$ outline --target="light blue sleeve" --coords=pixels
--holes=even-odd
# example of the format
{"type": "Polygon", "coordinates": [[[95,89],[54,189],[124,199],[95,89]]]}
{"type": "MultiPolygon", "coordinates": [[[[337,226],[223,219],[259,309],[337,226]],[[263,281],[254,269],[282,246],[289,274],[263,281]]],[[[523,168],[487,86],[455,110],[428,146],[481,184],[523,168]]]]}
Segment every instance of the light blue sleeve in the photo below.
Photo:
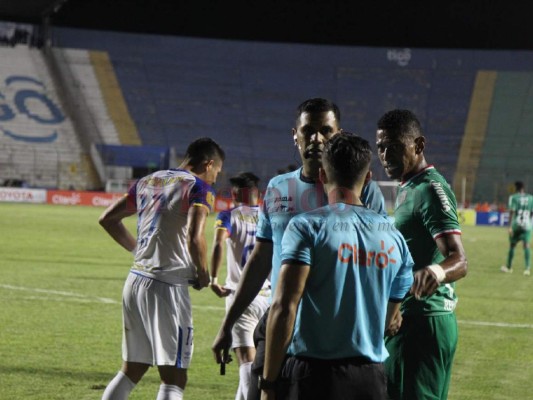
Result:
{"type": "Polygon", "coordinates": [[[401,253],[401,259],[402,263],[396,276],[393,281],[389,298],[391,300],[400,301],[405,297],[413,282],[413,272],[414,262],[411,255],[404,238],[400,235],[398,239],[399,249],[401,253]]]}
{"type": "Polygon", "coordinates": [[[388,215],[385,204],[385,200],[381,190],[378,184],[375,181],[371,180],[364,186],[361,197],[361,200],[366,207],[375,211],[379,214],[386,216],[388,215]]]}
{"type": "Polygon", "coordinates": [[[312,245],[312,241],[306,228],[307,225],[306,220],[297,216],[292,219],[285,230],[283,235],[281,256],[282,264],[290,260],[300,262],[307,265],[311,265],[312,259],[311,255],[312,245]]]}
{"type": "Polygon", "coordinates": [[[263,201],[259,210],[259,213],[257,227],[256,238],[261,239],[272,241],[272,229],[270,217],[269,212],[269,207],[270,203],[274,201],[273,190],[269,182],[263,201]]]}

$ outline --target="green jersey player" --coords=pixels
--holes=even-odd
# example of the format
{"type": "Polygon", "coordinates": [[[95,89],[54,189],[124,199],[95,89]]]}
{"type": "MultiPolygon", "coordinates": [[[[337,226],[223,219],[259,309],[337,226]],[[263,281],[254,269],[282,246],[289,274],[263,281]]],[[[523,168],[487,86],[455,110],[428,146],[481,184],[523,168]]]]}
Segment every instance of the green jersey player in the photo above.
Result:
{"type": "Polygon", "coordinates": [[[530,247],[532,224],[533,200],[533,196],[525,192],[524,183],[518,180],[515,184],[516,193],[512,194],[509,198],[508,206],[510,214],[509,217],[510,222],[509,233],[510,246],[508,251],[507,264],[501,267],[501,272],[512,273],[512,262],[514,255],[514,250],[517,243],[522,241],[523,245],[525,261],[525,266],[524,275],[530,276],[530,247]]]}
{"type": "Polygon", "coordinates": [[[450,187],[442,175],[431,165],[426,162],[423,151],[426,143],[417,117],[409,110],[393,110],[382,116],[377,125],[377,149],[379,158],[389,178],[401,181],[394,211],[395,225],[405,238],[415,263],[413,270],[414,282],[409,293],[402,302],[401,312],[397,316],[397,331],[389,326],[386,344],[390,356],[385,362],[390,398],[396,400],[447,399],[452,366],[458,338],[457,324],[454,312],[457,300],[453,283],[466,275],[467,265],[456,209],[456,199],[450,187]]]}

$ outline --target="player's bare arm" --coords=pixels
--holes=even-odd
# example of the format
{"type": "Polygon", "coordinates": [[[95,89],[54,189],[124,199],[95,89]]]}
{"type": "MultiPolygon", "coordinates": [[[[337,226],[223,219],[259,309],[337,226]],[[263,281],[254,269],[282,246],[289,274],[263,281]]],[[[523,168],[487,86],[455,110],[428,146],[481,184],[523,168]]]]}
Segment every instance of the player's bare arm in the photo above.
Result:
{"type": "Polygon", "coordinates": [[[197,282],[194,286],[194,288],[199,290],[209,285],[208,261],[207,250],[207,245],[204,232],[208,211],[207,207],[201,206],[190,206],[188,213],[188,222],[187,243],[189,252],[191,256],[192,260],[196,267],[197,275],[197,282]]]}
{"type": "Polygon", "coordinates": [[[225,297],[231,294],[231,290],[227,289],[218,282],[218,276],[222,263],[224,252],[225,242],[229,235],[227,229],[217,228],[215,231],[213,244],[212,248],[211,263],[211,290],[219,297],[225,297]]]}
{"type": "MultiPolygon", "coordinates": [[[[267,320],[266,340],[265,361],[264,365],[263,378],[268,381],[275,381],[280,373],[281,367],[286,355],[286,352],[291,340],[294,328],[294,324],[299,303],[302,296],[310,269],[309,265],[300,265],[283,264],[280,270],[279,279],[277,287],[267,320]]],[[[274,398],[272,392],[268,391],[262,391],[262,400],[269,400],[274,398]]]]}
{"type": "Polygon", "coordinates": [[[122,222],[123,219],[136,213],[135,208],[128,201],[126,196],[124,196],[108,207],[101,215],[99,219],[99,223],[114,240],[129,252],[132,252],[136,246],[136,240],[122,222]]]}
{"type": "Polygon", "coordinates": [[[227,360],[227,354],[232,342],[231,332],[232,328],[236,321],[259,293],[272,268],[272,262],[273,246],[272,242],[257,241],[251,254],[247,262],[244,267],[243,272],[236,291],[234,301],[225,316],[218,333],[213,343],[212,348],[216,362],[220,363],[223,358],[227,360]]]}
{"type": "Polygon", "coordinates": [[[454,282],[464,277],[467,273],[467,261],[460,235],[452,234],[447,234],[436,239],[436,243],[439,250],[446,258],[438,265],[429,266],[415,272],[414,277],[414,282],[410,291],[418,300],[420,297],[433,294],[441,283],[449,283],[454,282]]]}
{"type": "Polygon", "coordinates": [[[385,325],[385,336],[393,336],[397,333],[401,326],[402,322],[402,315],[400,311],[400,302],[389,302],[387,306],[387,311],[385,325]]]}

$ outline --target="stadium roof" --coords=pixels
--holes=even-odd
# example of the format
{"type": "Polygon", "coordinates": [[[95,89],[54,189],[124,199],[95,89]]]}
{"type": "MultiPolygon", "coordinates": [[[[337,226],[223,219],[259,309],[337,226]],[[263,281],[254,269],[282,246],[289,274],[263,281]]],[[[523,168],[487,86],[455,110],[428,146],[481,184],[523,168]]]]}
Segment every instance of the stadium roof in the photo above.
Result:
{"type": "Polygon", "coordinates": [[[533,1],[514,2],[506,0],[458,0],[438,1],[416,0],[270,0],[264,1],[246,0],[15,0],[2,0],[0,4],[0,20],[17,22],[40,23],[44,15],[49,15],[53,25],[92,29],[245,40],[367,46],[445,48],[520,49],[533,50],[533,25],[530,20],[533,13],[533,1]]]}

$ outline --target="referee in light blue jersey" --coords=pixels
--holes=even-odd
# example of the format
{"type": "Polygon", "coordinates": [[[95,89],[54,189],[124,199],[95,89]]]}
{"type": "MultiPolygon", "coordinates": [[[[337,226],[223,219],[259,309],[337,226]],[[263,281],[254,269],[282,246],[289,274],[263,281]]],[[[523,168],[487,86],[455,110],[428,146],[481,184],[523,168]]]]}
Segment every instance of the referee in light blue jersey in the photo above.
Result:
{"type": "Polygon", "coordinates": [[[283,236],[281,257],[282,261],[277,284],[267,323],[265,363],[262,380],[273,385],[263,384],[262,399],[387,399],[383,362],[388,355],[384,343],[384,334],[392,316],[398,311],[400,303],[413,283],[412,270],[414,264],[406,243],[389,218],[365,207],[361,199],[361,190],[368,177],[372,151],[368,142],[355,135],[344,133],[333,137],[324,146],[320,178],[328,195],[328,205],[296,216],[291,220],[283,236]]]}

